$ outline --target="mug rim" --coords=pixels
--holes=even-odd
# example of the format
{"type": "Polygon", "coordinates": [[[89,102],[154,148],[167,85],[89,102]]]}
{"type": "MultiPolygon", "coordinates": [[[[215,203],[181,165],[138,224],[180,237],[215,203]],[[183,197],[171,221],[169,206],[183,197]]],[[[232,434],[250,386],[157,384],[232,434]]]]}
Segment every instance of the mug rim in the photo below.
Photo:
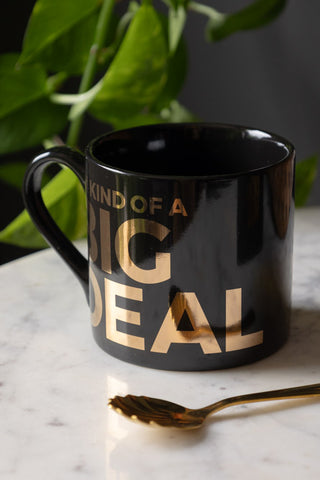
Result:
{"type": "Polygon", "coordinates": [[[86,159],[114,173],[123,175],[134,176],[153,179],[174,180],[224,180],[234,178],[266,171],[286,161],[290,158],[295,158],[295,148],[290,140],[280,135],[260,128],[228,123],[204,122],[181,122],[177,123],[160,123],[147,125],[143,125],[122,129],[114,130],[100,135],[92,139],[87,146],[85,150],[86,159]],[[197,129],[228,130],[232,130],[240,132],[244,139],[263,139],[268,140],[274,144],[280,146],[286,150],[286,153],[278,160],[269,164],[241,170],[229,173],[209,174],[194,174],[190,175],[176,174],[166,174],[146,172],[138,170],[132,170],[115,166],[99,159],[93,152],[94,147],[99,143],[109,138],[136,132],[143,130],[166,130],[181,129],[183,128],[197,129]]]}

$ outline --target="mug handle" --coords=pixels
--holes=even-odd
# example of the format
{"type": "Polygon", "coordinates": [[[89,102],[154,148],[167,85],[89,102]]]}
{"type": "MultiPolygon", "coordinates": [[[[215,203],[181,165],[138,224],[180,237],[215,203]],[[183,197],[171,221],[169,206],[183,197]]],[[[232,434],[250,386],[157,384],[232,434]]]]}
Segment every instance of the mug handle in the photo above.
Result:
{"type": "Polygon", "coordinates": [[[79,280],[84,290],[88,302],[89,300],[89,284],[88,261],[76,248],[60,229],[52,218],[42,199],[41,190],[42,177],[45,170],[50,164],[56,163],[66,166],[72,170],[79,179],[83,188],[85,189],[85,157],[79,152],[66,147],[55,147],[35,157],[28,167],[25,174],[23,188],[23,197],[26,209],[34,223],[46,240],[50,246],[54,248],[71,269],[79,280]]]}

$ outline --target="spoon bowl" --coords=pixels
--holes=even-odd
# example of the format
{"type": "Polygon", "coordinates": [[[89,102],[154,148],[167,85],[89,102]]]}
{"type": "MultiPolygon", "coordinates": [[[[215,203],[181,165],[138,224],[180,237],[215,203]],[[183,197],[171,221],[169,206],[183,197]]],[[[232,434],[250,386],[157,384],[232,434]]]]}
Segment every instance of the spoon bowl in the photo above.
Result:
{"type": "Polygon", "coordinates": [[[109,401],[109,406],[121,414],[135,421],[139,421],[146,424],[152,425],[156,425],[164,427],[189,428],[196,428],[201,426],[205,418],[201,410],[195,410],[186,408],[178,404],[167,401],[151,397],[128,395],[124,397],[117,396],[109,401]]]}
{"type": "Polygon", "coordinates": [[[170,427],[182,429],[192,429],[201,427],[208,416],[230,406],[248,403],[277,400],[312,397],[320,396],[320,383],[316,384],[262,392],[231,397],[224,399],[202,408],[198,409],[191,409],[169,401],[145,396],[136,396],[132,395],[120,396],[116,396],[109,400],[109,407],[121,414],[134,421],[138,421],[150,425],[155,425],[163,427],[170,427]]]}

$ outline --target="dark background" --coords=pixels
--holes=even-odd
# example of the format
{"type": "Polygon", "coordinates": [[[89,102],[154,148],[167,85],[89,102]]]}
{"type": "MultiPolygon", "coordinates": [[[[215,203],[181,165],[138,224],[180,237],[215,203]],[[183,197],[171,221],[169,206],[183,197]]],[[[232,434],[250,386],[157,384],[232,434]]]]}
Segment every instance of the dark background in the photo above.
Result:
{"type": "MultiPolygon", "coordinates": [[[[180,96],[180,101],[200,118],[207,121],[233,123],[256,127],[275,132],[286,137],[293,142],[296,148],[298,160],[301,160],[320,151],[320,59],[319,55],[320,39],[319,21],[320,17],[320,0],[288,0],[288,5],[280,17],[273,23],[258,30],[236,34],[216,44],[208,44],[204,38],[204,32],[206,17],[193,13],[189,14],[185,32],[189,53],[189,73],[183,90],[180,96]]],[[[11,0],[2,3],[0,21],[0,53],[20,50],[24,31],[35,0],[11,0]]],[[[21,195],[14,189],[0,182],[0,229],[6,226],[23,208],[21,195]]],[[[234,11],[250,3],[248,0],[212,0],[209,4],[221,11],[234,11]]],[[[31,251],[0,244],[0,264],[31,251]]],[[[88,126],[83,136],[83,143],[100,133],[106,128],[93,121],[88,126]]],[[[318,175],[307,205],[320,205],[320,175],[318,175]]],[[[0,162],[22,157],[28,161],[40,149],[33,149],[18,155],[0,157],[0,162]]]]}

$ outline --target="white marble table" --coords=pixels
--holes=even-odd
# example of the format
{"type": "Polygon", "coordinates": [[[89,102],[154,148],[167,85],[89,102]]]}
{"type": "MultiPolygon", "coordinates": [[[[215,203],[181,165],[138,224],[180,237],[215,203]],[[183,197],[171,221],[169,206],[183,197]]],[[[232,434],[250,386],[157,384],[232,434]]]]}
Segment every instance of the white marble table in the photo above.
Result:
{"type": "Polygon", "coordinates": [[[205,429],[186,432],[145,427],[128,421],[107,408],[107,397],[128,392],[167,398],[192,407],[200,406],[228,396],[262,390],[320,382],[320,208],[297,211],[295,227],[293,311],[292,333],[289,342],[277,354],[251,365],[228,370],[196,373],[179,373],[153,370],[126,364],[107,355],[94,344],[89,323],[89,311],[81,288],[73,275],[52,250],[34,254],[0,267],[1,318],[0,327],[0,392],[1,396],[0,465],[0,480],[65,480],[82,479],[107,480],[164,479],[168,480],[209,479],[289,479],[318,480],[320,476],[320,400],[298,400],[233,407],[212,417],[205,429]]]}

